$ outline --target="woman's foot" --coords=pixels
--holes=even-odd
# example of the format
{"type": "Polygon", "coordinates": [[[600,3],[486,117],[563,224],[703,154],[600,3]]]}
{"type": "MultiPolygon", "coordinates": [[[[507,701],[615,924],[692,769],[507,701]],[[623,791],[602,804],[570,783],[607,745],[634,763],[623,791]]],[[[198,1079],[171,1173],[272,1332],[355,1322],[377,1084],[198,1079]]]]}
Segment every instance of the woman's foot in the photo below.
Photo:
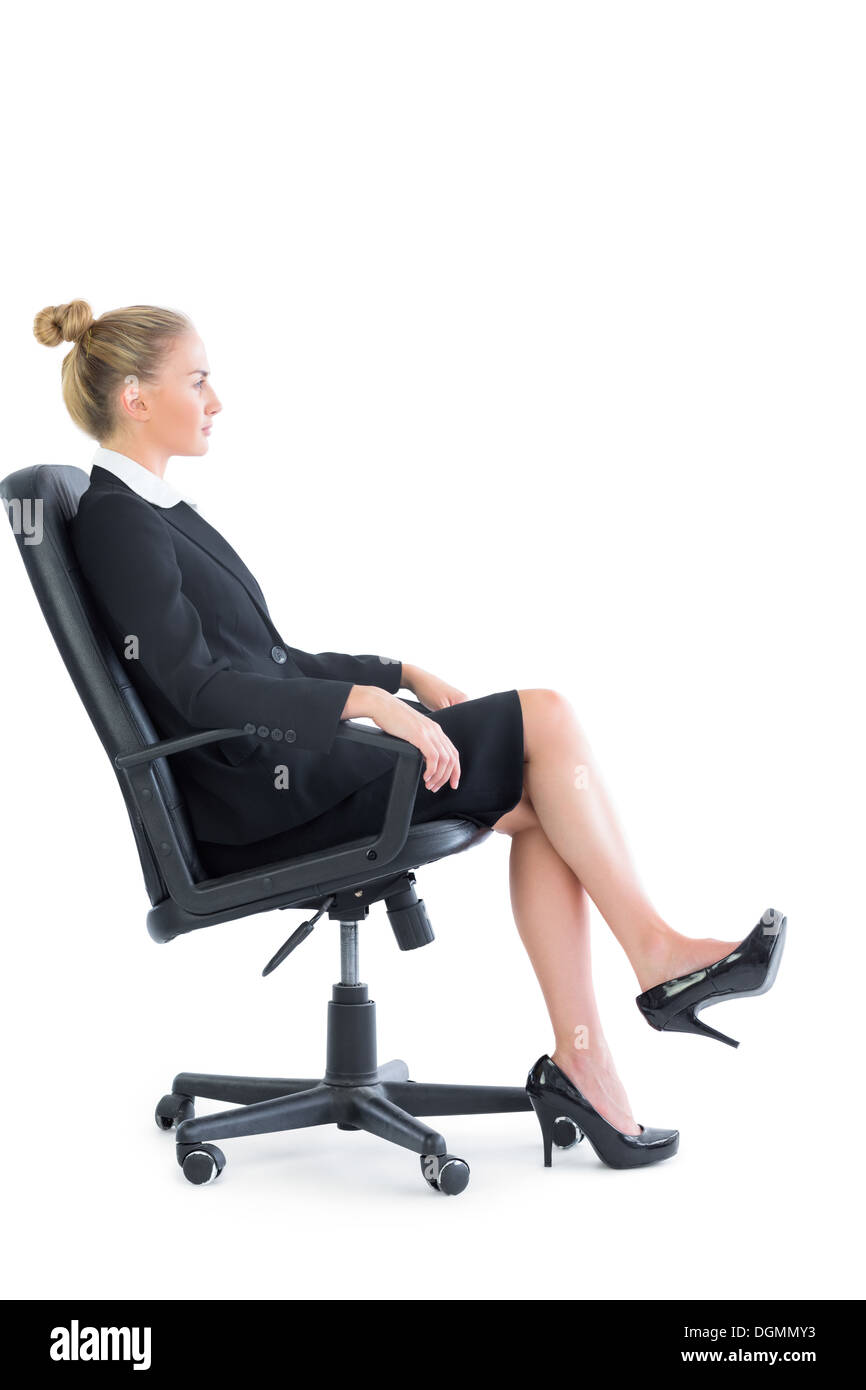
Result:
{"type": "Polygon", "coordinates": [[[666,928],[647,940],[642,947],[640,960],[633,963],[642,993],[669,980],[676,979],[716,963],[735,950],[742,941],[725,941],[713,938],[692,938],[682,935],[670,928],[666,928]]]}
{"type": "MultiPolygon", "coordinates": [[[[712,1028],[698,1017],[699,1010],[722,1001],[765,994],[773,985],[784,948],[787,917],[776,909],[768,908],[750,933],[723,956],[703,967],[699,966],[684,974],[674,974],[649,986],[636,999],[637,1007],[650,1026],[657,1030],[704,1035],[717,1039],[735,1048],[739,1046],[737,1041],[712,1028]]],[[[715,949],[728,944],[710,939],[707,943],[695,942],[695,946],[710,945],[715,949]]]]}
{"type": "Polygon", "coordinates": [[[634,1120],[626,1094],[616,1072],[611,1055],[607,1050],[599,1060],[587,1050],[572,1049],[571,1054],[557,1048],[551,1055],[551,1059],[576,1087],[595,1110],[615,1128],[624,1134],[639,1135],[642,1131],[640,1125],[634,1120]]]}
{"type": "Polygon", "coordinates": [[[528,1075],[525,1089],[541,1126],[545,1167],[551,1167],[553,1146],[568,1148],[580,1137],[585,1137],[599,1159],[611,1168],[621,1169],[647,1165],[672,1157],[678,1152],[679,1134],[677,1130],[641,1126],[637,1134],[629,1134],[617,1129],[594,1107],[583,1092],[549,1055],[545,1054],[537,1060],[528,1075]]]}

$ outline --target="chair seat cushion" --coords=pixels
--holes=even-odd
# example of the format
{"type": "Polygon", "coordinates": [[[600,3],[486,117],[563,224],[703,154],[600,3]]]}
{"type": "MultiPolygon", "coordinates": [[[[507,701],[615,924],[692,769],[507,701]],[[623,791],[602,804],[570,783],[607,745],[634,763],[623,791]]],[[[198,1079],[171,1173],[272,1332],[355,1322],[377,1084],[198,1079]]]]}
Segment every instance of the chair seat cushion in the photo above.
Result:
{"type": "MultiPolygon", "coordinates": [[[[493,833],[491,829],[462,818],[444,818],[410,827],[406,842],[398,854],[385,865],[370,863],[369,872],[356,872],[347,878],[320,881],[304,888],[277,895],[250,905],[248,909],[206,914],[189,913],[169,897],[149,911],[147,921],[148,931],[154,940],[163,942],[195,929],[279,908],[317,909],[325,897],[341,889],[365,886],[381,881],[384,895],[395,874],[433,862],[481,843],[493,833]]],[[[238,881],[263,869],[274,868],[276,864],[264,864],[229,878],[238,881]]],[[[376,837],[369,836],[357,843],[372,843],[376,837]]]]}

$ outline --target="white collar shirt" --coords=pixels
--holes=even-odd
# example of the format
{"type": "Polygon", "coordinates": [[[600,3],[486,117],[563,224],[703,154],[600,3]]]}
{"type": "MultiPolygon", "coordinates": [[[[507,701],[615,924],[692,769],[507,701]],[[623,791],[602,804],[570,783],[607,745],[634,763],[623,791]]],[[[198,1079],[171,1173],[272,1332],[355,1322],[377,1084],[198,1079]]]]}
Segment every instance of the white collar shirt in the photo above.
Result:
{"type": "Polygon", "coordinates": [[[171,508],[182,502],[197,510],[197,504],[192,498],[179,492],[163,479],[138,462],[119,452],[100,447],[92,459],[92,466],[99,466],[111,472],[145,500],[162,508],[171,508]]]}

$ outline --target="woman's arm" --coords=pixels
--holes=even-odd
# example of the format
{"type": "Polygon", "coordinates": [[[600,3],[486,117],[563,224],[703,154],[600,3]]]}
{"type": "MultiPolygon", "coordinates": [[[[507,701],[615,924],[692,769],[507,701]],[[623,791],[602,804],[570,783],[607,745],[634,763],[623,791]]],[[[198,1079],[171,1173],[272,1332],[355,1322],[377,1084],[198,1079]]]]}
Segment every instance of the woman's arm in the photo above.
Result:
{"type": "Polygon", "coordinates": [[[436,722],[393,694],[374,686],[354,686],[343,710],[343,718],[369,717],[384,731],[409,742],[420,750],[425,760],[424,780],[428,790],[435,792],[448,781],[454,790],[458,786],[461,772],[458,750],[436,722]]]}
{"type": "Polygon", "coordinates": [[[353,684],[373,685],[395,694],[406,685],[406,668],[399,660],[373,655],[351,655],[334,652],[325,652],[313,654],[286,645],[286,651],[305,676],[322,679],[349,681],[353,684]]]}
{"type": "Polygon", "coordinates": [[[432,710],[445,708],[466,701],[468,697],[465,693],[429,672],[417,666],[403,664],[403,680],[406,687],[412,691],[423,705],[432,710]]]}

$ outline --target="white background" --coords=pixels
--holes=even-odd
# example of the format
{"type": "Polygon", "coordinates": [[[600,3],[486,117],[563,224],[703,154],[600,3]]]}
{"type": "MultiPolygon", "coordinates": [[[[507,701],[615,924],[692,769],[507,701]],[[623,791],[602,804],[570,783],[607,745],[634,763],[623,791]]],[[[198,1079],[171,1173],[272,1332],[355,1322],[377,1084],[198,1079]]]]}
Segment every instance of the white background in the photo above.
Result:
{"type": "MultiPolygon", "coordinates": [[[[737,940],[772,906],[789,915],[788,949],[773,992],[709,1015],[741,1048],[650,1031],[633,1005],[638,982],[600,915],[593,908],[594,969],[606,1030],[637,1119],[681,1130],[679,1156],[646,1171],[610,1171],[583,1144],[545,1168],[534,1114],[441,1120],[450,1148],[472,1164],[471,1186],[456,1200],[428,1191],[413,1153],[335,1128],[225,1142],[226,1172],[206,1189],[185,1183],[152,1109],[178,1070],[319,1075],[324,1060],[326,999],[338,971],[338,927],[325,922],[272,978],[259,970],[303,914],[261,914],[156,948],[144,930],[148,901],[118,783],[44,624],[11,535],[3,542],[3,1095],[4,1291],[8,1297],[478,1298],[862,1297],[863,704],[864,18],[860,5],[833,3],[356,3],[117,6],[80,2],[18,9],[2,66],[6,201],[2,352],[6,472],[31,463],[89,466],[96,445],[72,426],[59,395],[62,349],[46,350],[31,335],[37,310],[83,296],[96,312],[147,301],[187,311],[203,336],[223,408],[206,458],[174,459],[168,473],[249,562],[288,641],[310,651],[385,652],[434,671],[472,695],[546,685],[567,694],[592,742],[651,901],[679,931],[737,940]]],[[[382,908],[362,928],[361,972],[378,1004],[381,1059],[404,1056],[416,1079],[517,1084],[553,1041],[540,993],[510,915],[507,839],[495,835],[479,848],[417,874],[438,939],[423,952],[399,953],[382,908]]]]}

